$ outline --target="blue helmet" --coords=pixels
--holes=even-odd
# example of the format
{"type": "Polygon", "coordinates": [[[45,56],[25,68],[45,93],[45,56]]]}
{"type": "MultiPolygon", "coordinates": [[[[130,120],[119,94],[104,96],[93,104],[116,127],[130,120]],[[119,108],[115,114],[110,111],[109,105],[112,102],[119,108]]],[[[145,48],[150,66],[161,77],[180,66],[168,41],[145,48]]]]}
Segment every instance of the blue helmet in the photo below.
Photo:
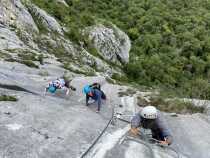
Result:
{"type": "Polygon", "coordinates": [[[56,89],[54,86],[50,86],[48,89],[49,92],[54,93],[55,93],[56,89]]]}
{"type": "Polygon", "coordinates": [[[83,93],[87,94],[91,91],[91,87],[88,85],[86,85],[83,89],[83,93]]]}

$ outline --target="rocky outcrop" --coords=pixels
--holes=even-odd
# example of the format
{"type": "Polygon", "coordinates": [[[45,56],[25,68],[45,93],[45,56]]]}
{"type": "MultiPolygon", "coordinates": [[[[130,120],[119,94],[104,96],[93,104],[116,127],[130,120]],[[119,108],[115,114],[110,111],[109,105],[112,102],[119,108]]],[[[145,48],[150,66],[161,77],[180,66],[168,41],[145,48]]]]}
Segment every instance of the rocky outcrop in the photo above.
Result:
{"type": "Polygon", "coordinates": [[[114,63],[127,63],[129,60],[129,53],[131,45],[130,42],[129,37],[123,32],[120,29],[113,25],[113,27],[111,28],[106,27],[103,25],[99,24],[99,25],[92,27],[86,28],[85,33],[89,34],[88,35],[89,40],[93,42],[95,47],[100,55],[106,60],[108,60],[114,63]]]}
{"type": "Polygon", "coordinates": [[[37,34],[38,34],[39,31],[31,15],[28,11],[26,7],[22,4],[20,0],[13,1],[9,0],[3,0],[1,1],[0,10],[0,16],[1,30],[3,38],[1,43],[2,47],[0,49],[20,48],[24,44],[35,49],[37,49],[37,45],[33,42],[33,36],[37,34]]]}
{"type": "MultiPolygon", "coordinates": [[[[68,32],[71,28],[62,27],[56,19],[42,9],[35,5],[32,1],[28,0],[20,1],[22,0],[1,0],[0,11],[0,50],[8,52],[12,51],[12,58],[18,60],[18,55],[27,51],[29,52],[33,51],[39,53],[49,56],[54,57],[60,61],[62,66],[68,68],[69,71],[92,75],[101,74],[110,76],[114,73],[123,73],[120,68],[110,66],[110,61],[119,65],[128,62],[129,58],[130,42],[128,36],[115,26],[109,28],[102,25],[93,26],[85,29],[85,33],[87,33],[89,39],[93,41],[93,45],[104,59],[98,57],[91,54],[87,49],[83,48],[83,45],[76,44],[72,42],[64,36],[64,32],[68,32]],[[66,53],[66,57],[64,57],[66,53]]],[[[56,2],[69,7],[65,0],[56,0],[56,2]]]]}
{"type": "Polygon", "coordinates": [[[18,49],[23,48],[25,47],[24,43],[16,36],[15,32],[10,31],[8,28],[4,27],[1,24],[0,27],[0,50],[14,49],[18,49]]]}
{"type": "Polygon", "coordinates": [[[55,0],[59,3],[61,3],[68,7],[68,5],[65,0],[55,0]]]}
{"type": "Polygon", "coordinates": [[[43,24],[48,31],[56,32],[62,35],[63,35],[63,32],[61,27],[59,23],[51,16],[43,10],[38,7],[37,6],[33,4],[29,4],[28,7],[32,15],[33,14],[39,21],[39,22],[43,24]]]}
{"type": "Polygon", "coordinates": [[[45,50],[45,52],[55,53],[56,49],[57,51],[61,51],[64,53],[68,55],[68,57],[66,57],[67,63],[69,66],[67,67],[73,71],[81,72],[85,74],[86,73],[94,72],[96,71],[104,74],[105,75],[111,76],[114,73],[122,73],[122,70],[118,69],[114,69],[104,61],[94,56],[84,49],[83,48],[79,49],[79,50],[74,47],[72,42],[69,41],[62,37],[53,38],[46,35],[42,35],[41,38],[40,45],[39,45],[42,50],[45,50]]]}
{"type": "Polygon", "coordinates": [[[10,1],[12,0],[1,0],[0,3],[0,23],[3,25],[16,29],[21,29],[21,31],[26,31],[31,33],[38,32],[38,29],[31,15],[27,10],[22,4],[20,1],[21,0],[10,1]]]}

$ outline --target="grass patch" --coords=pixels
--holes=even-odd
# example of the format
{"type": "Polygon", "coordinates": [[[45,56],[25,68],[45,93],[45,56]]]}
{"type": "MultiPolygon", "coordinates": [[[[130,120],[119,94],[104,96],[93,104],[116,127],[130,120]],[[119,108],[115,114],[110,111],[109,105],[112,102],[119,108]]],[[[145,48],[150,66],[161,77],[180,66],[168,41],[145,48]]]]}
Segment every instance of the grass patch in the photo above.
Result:
{"type": "Polygon", "coordinates": [[[38,61],[39,61],[41,65],[44,65],[44,55],[42,54],[41,53],[38,57],[38,61]]]}
{"type": "Polygon", "coordinates": [[[116,84],[115,80],[112,79],[108,77],[105,78],[108,83],[112,84],[116,84]]]}
{"type": "Polygon", "coordinates": [[[18,56],[20,58],[23,60],[28,60],[37,61],[36,54],[25,52],[21,53],[19,53],[18,56]]]}
{"type": "Polygon", "coordinates": [[[166,100],[163,98],[159,96],[155,96],[157,97],[151,97],[149,102],[144,99],[140,98],[142,97],[137,97],[138,105],[143,106],[143,107],[149,105],[155,106],[155,107],[161,111],[167,112],[171,112],[181,114],[185,114],[190,113],[188,114],[199,113],[203,113],[205,109],[204,107],[199,107],[192,104],[194,103],[189,102],[185,102],[179,99],[166,100]]]}
{"type": "Polygon", "coordinates": [[[11,58],[11,55],[7,53],[3,52],[0,51],[0,58],[2,58],[6,59],[11,58]]]}
{"type": "Polygon", "coordinates": [[[47,70],[41,70],[38,74],[41,76],[49,76],[49,74],[47,70]]]}
{"type": "Polygon", "coordinates": [[[43,65],[44,63],[44,56],[45,55],[41,54],[38,55],[32,52],[28,51],[23,51],[20,53],[18,53],[18,57],[22,60],[26,60],[37,61],[41,64],[43,65]]]}
{"type": "Polygon", "coordinates": [[[127,89],[125,90],[127,91],[122,91],[118,92],[118,96],[120,97],[127,96],[132,96],[137,93],[136,92],[134,89],[129,88],[127,89]]]}
{"type": "Polygon", "coordinates": [[[19,60],[12,58],[7,58],[9,59],[5,59],[5,61],[12,62],[17,62],[25,65],[32,68],[36,68],[39,69],[39,66],[34,63],[33,61],[29,60],[19,60]]]}
{"type": "Polygon", "coordinates": [[[10,58],[6,58],[5,61],[10,62],[17,62],[17,60],[11,57],[10,58]]]}
{"type": "Polygon", "coordinates": [[[16,98],[17,97],[6,95],[0,95],[0,101],[11,101],[15,102],[19,100],[16,98]]]}
{"type": "Polygon", "coordinates": [[[63,66],[64,69],[65,67],[65,69],[78,74],[83,74],[87,76],[95,76],[95,72],[93,71],[88,70],[90,71],[80,71],[82,70],[72,68],[70,65],[65,63],[63,66]]]}
{"type": "Polygon", "coordinates": [[[37,68],[38,70],[39,66],[34,63],[33,61],[29,60],[21,60],[23,61],[18,61],[21,63],[29,67],[33,68],[37,68]]]}
{"type": "Polygon", "coordinates": [[[126,76],[118,74],[119,73],[113,73],[111,78],[118,81],[123,83],[124,82],[128,83],[126,82],[128,82],[128,78],[126,76]]]}
{"type": "MultiPolygon", "coordinates": [[[[5,61],[12,62],[17,62],[25,65],[29,67],[38,68],[40,67],[33,62],[36,61],[40,63],[40,64],[44,64],[44,55],[42,54],[36,54],[36,53],[29,50],[21,50],[15,49],[13,50],[7,50],[16,54],[17,54],[17,57],[13,58],[9,53],[5,58],[5,61]]],[[[0,56],[1,58],[1,54],[0,52],[0,56]]]]}
{"type": "Polygon", "coordinates": [[[146,99],[142,96],[138,95],[140,96],[137,96],[137,105],[144,107],[145,106],[150,105],[150,101],[146,99]]]}
{"type": "Polygon", "coordinates": [[[31,14],[33,19],[39,30],[39,33],[42,34],[47,34],[49,31],[48,30],[41,21],[33,12],[29,6],[29,10],[31,14]]]}

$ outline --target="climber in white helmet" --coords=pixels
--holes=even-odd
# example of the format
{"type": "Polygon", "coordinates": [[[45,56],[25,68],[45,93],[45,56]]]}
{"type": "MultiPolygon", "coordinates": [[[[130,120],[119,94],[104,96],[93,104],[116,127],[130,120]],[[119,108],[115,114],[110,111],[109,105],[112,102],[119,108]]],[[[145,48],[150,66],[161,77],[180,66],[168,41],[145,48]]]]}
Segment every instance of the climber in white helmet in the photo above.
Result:
{"type": "Polygon", "coordinates": [[[139,127],[142,127],[146,129],[151,129],[152,135],[152,137],[160,142],[160,144],[165,145],[170,145],[172,142],[172,137],[168,129],[162,119],[158,110],[153,106],[146,106],[138,113],[132,118],[131,122],[131,126],[130,133],[136,136],[137,135],[139,134],[139,127]]]}

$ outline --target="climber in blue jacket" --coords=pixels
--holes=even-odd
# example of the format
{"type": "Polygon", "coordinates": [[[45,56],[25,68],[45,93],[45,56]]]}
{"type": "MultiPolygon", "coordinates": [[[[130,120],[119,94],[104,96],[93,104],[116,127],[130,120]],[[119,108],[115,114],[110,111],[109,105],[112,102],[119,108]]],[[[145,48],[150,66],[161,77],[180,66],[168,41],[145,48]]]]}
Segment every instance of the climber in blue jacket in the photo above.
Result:
{"type": "Polygon", "coordinates": [[[91,85],[86,85],[83,89],[83,91],[86,95],[86,106],[88,106],[89,105],[88,100],[89,102],[89,98],[90,98],[96,101],[97,103],[97,111],[95,112],[99,112],[100,110],[102,99],[106,100],[104,99],[106,99],[106,95],[104,93],[101,89],[101,87],[99,83],[94,83],[91,85]]]}

